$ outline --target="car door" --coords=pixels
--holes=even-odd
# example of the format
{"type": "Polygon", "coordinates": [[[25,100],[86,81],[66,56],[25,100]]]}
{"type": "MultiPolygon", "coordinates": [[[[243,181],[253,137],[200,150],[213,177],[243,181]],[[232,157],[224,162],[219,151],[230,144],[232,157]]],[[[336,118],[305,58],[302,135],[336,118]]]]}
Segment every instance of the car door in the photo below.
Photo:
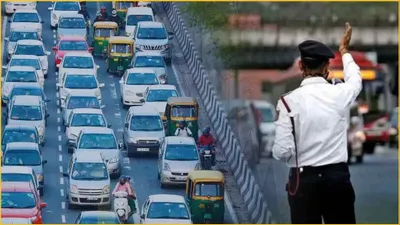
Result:
{"type": "Polygon", "coordinates": [[[65,188],[67,191],[68,194],[70,190],[69,186],[70,180],[70,178],[72,173],[72,169],[74,157],[73,155],[70,159],[69,164],[68,162],[67,172],[68,176],[67,176],[68,178],[64,180],[66,180],[65,184],[65,188]]]}
{"type": "Polygon", "coordinates": [[[125,146],[127,146],[127,139],[128,141],[130,137],[129,134],[129,129],[130,123],[131,113],[129,110],[128,112],[125,119],[124,123],[123,140],[125,146]]]}
{"type": "Polygon", "coordinates": [[[125,71],[124,75],[122,76],[119,82],[120,84],[120,93],[122,97],[124,93],[124,91],[125,85],[128,71],[125,71]]]}
{"type": "Polygon", "coordinates": [[[146,217],[147,217],[147,214],[150,203],[150,199],[148,197],[143,205],[141,212],[142,212],[141,217],[141,223],[143,223],[144,222],[146,217]]]}
{"type": "Polygon", "coordinates": [[[165,150],[165,144],[166,146],[164,139],[160,145],[158,156],[158,171],[160,175],[163,167],[163,158],[165,150]]]}
{"type": "Polygon", "coordinates": [[[35,186],[39,195],[40,195],[39,189],[41,188],[39,187],[40,185],[37,179],[36,173],[32,170],[32,174],[31,175],[33,180],[35,184],[35,186]]]}

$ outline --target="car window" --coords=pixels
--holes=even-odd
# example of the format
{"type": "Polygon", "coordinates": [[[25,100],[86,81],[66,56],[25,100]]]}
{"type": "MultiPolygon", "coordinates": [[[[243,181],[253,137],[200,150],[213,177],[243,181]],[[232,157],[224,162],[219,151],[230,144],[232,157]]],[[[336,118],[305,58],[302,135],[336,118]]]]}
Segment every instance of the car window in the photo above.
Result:
{"type": "Polygon", "coordinates": [[[195,145],[190,145],[176,144],[178,145],[172,144],[168,144],[166,147],[165,155],[165,159],[167,160],[178,161],[194,161],[199,159],[198,154],[198,150],[197,150],[195,145]]]}
{"type": "Polygon", "coordinates": [[[42,162],[39,152],[34,150],[11,150],[6,152],[4,156],[4,165],[15,166],[39,166],[43,163],[42,162]]]}
{"type": "Polygon", "coordinates": [[[54,10],[59,11],[79,11],[80,9],[80,7],[79,2],[56,2],[54,6],[54,10]]]}
{"type": "Polygon", "coordinates": [[[88,49],[87,43],[84,41],[61,41],[59,44],[59,50],[66,51],[87,51],[88,49]]]}
{"type": "Polygon", "coordinates": [[[72,96],[74,97],[70,97],[68,102],[67,109],[87,108],[89,108],[100,109],[100,105],[98,99],[95,97],[90,97],[76,96],[72,96]]]}
{"type": "Polygon", "coordinates": [[[38,121],[43,119],[43,114],[41,106],[35,106],[17,105],[13,105],[10,118],[13,120],[23,120],[34,121],[38,121]]]}
{"type": "Polygon", "coordinates": [[[12,42],[16,42],[20,40],[39,40],[39,36],[37,32],[27,32],[13,31],[15,32],[11,32],[10,37],[10,41],[12,42]]]}
{"type": "Polygon", "coordinates": [[[40,21],[40,19],[37,13],[15,13],[13,17],[13,21],[11,22],[22,22],[39,23],[40,21]]]}
{"type": "Polygon", "coordinates": [[[141,27],[138,29],[137,38],[140,39],[167,39],[167,33],[164,28],[145,28],[141,27]]]}
{"type": "Polygon", "coordinates": [[[130,73],[127,78],[126,80],[126,84],[129,85],[154,85],[159,84],[157,77],[157,75],[153,73],[130,73]]]}
{"type": "Polygon", "coordinates": [[[38,138],[34,130],[23,130],[20,129],[16,130],[6,130],[3,132],[2,139],[2,145],[5,145],[9,143],[16,142],[29,142],[36,143],[38,142],[38,138]]]}
{"type": "Polygon", "coordinates": [[[131,26],[135,26],[139,23],[137,22],[149,21],[153,21],[153,17],[150,15],[128,15],[127,20],[126,18],[127,22],[127,25],[131,26]]]}
{"type": "Polygon", "coordinates": [[[9,64],[9,67],[16,66],[29,66],[35,68],[36,70],[40,70],[41,68],[41,64],[39,60],[37,59],[12,59],[9,64]]]}
{"type": "Polygon", "coordinates": [[[17,173],[2,173],[1,176],[1,181],[4,182],[33,182],[35,185],[36,183],[34,180],[32,175],[31,174],[17,173]]]}
{"type": "Polygon", "coordinates": [[[83,134],[80,139],[79,145],[79,149],[117,149],[117,144],[115,138],[113,134],[103,134],[99,133],[101,134],[83,134]]]}
{"type": "Polygon", "coordinates": [[[110,28],[97,28],[95,31],[95,37],[106,37],[115,36],[115,32],[114,29],[110,28]]]}
{"type": "Polygon", "coordinates": [[[15,54],[18,55],[32,55],[41,56],[45,56],[45,52],[43,46],[39,45],[26,45],[20,44],[16,47],[15,54]]]}
{"type": "Polygon", "coordinates": [[[98,88],[96,77],[92,75],[68,75],[67,77],[66,75],[64,86],[65,88],[74,89],[94,89],[98,88]]]}
{"type": "Polygon", "coordinates": [[[35,71],[9,71],[7,74],[6,82],[28,82],[30,83],[39,81],[37,79],[37,75],[35,71]]]}
{"type": "Polygon", "coordinates": [[[73,165],[71,177],[74,180],[107,180],[109,176],[107,166],[103,163],[80,163],[78,162],[73,165]]]}
{"type": "Polygon", "coordinates": [[[61,20],[59,22],[59,28],[64,29],[82,29],[86,28],[86,23],[83,18],[61,18],[61,20]]]}
{"type": "Polygon", "coordinates": [[[82,127],[86,126],[97,127],[106,127],[106,124],[104,116],[101,114],[93,114],[85,113],[87,114],[81,113],[77,113],[75,114],[74,114],[72,119],[68,120],[72,122],[70,122],[71,127],[82,127]]]}
{"type": "Polygon", "coordinates": [[[181,219],[186,220],[190,219],[189,213],[184,203],[178,203],[172,202],[174,203],[164,202],[152,202],[149,207],[147,214],[147,218],[150,219],[174,219],[178,220],[181,219]]]}
{"type": "Polygon", "coordinates": [[[133,116],[131,119],[130,126],[130,130],[135,131],[162,131],[163,129],[163,123],[160,117],[158,116],[133,116]]]}
{"type": "Polygon", "coordinates": [[[151,90],[150,92],[149,90],[146,100],[146,102],[165,102],[171,97],[177,97],[178,95],[176,91],[174,90],[151,90]]]}
{"type": "Polygon", "coordinates": [[[32,88],[18,87],[14,87],[10,95],[10,99],[13,99],[14,96],[27,95],[31,96],[35,96],[42,97],[42,99],[45,99],[44,93],[41,88],[32,88]]]}
{"type": "Polygon", "coordinates": [[[93,69],[94,67],[94,62],[92,58],[83,56],[82,57],[78,56],[67,56],[69,57],[64,57],[63,68],[70,68],[89,69],[93,69]]]}
{"type": "Polygon", "coordinates": [[[140,68],[143,67],[158,67],[163,68],[165,67],[165,63],[163,58],[160,56],[139,56],[135,58],[134,67],[140,68]]]}
{"type": "Polygon", "coordinates": [[[36,198],[34,194],[33,193],[25,192],[3,192],[1,193],[2,199],[2,209],[8,209],[6,208],[15,209],[26,209],[35,208],[36,206],[36,198]]]}
{"type": "Polygon", "coordinates": [[[111,53],[119,53],[124,54],[132,52],[132,46],[129,44],[113,44],[111,47],[111,53]]]}

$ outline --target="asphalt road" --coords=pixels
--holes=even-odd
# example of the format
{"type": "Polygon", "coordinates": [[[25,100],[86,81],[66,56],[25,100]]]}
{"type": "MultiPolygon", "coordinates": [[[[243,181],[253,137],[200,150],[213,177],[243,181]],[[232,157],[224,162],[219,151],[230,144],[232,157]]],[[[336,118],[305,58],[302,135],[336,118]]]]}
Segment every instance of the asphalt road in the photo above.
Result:
{"type": "MultiPolygon", "coordinates": [[[[62,172],[65,172],[70,158],[65,145],[66,137],[61,125],[61,120],[62,116],[57,104],[56,78],[54,62],[54,53],[49,58],[49,72],[48,77],[45,82],[45,93],[51,100],[48,105],[50,115],[46,129],[46,144],[43,149],[44,159],[48,161],[44,169],[45,183],[43,201],[47,203],[47,207],[43,210],[44,223],[48,224],[67,223],[74,223],[81,210],[96,210],[96,208],[87,208],[75,210],[71,210],[67,209],[66,200],[66,181],[62,176],[62,172]]],[[[157,177],[157,173],[156,158],[131,158],[125,157],[123,160],[123,174],[128,175],[132,177],[136,194],[138,198],[139,209],[141,209],[143,201],[150,195],[155,194],[172,194],[185,195],[184,187],[176,188],[161,189],[157,177]]],[[[98,78],[100,83],[105,83],[106,85],[102,90],[102,104],[106,105],[103,111],[109,123],[111,123],[119,141],[122,141],[123,118],[125,118],[126,109],[123,108],[120,101],[119,84],[118,82],[120,78],[112,76],[106,72],[106,65],[103,59],[97,58],[95,63],[101,67],[98,71],[98,78]]],[[[52,6],[51,2],[38,2],[37,9],[45,23],[43,25],[43,41],[48,52],[56,44],[56,32],[50,28],[50,13],[47,8],[52,6]]],[[[176,85],[180,93],[183,93],[178,84],[179,74],[169,65],[169,84],[176,85]]],[[[87,2],[87,8],[93,21],[99,4],[95,2],[87,2]]],[[[2,15],[3,21],[3,31],[6,38],[10,30],[5,15],[2,15]]],[[[225,210],[225,223],[233,223],[232,218],[228,210],[225,210]]],[[[100,3],[105,6],[110,14],[112,6],[110,2],[100,3]]],[[[5,43],[2,43],[3,55],[3,62],[5,65],[6,59],[5,43]]],[[[112,180],[111,189],[115,186],[116,181],[112,180]]]]}

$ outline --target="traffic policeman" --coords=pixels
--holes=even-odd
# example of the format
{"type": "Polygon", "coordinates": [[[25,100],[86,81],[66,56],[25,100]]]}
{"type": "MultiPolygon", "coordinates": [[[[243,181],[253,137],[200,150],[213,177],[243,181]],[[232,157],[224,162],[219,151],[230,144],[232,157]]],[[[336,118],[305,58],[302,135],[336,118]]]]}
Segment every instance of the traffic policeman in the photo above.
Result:
{"type": "Polygon", "coordinates": [[[352,32],[350,24],[346,22],[346,29],[342,38],[339,49],[342,56],[345,83],[332,84],[327,82],[328,74],[329,60],[334,57],[334,53],[326,46],[319,42],[310,40],[302,42],[298,47],[301,55],[299,65],[304,77],[300,87],[281,97],[277,104],[276,136],[273,148],[273,157],[286,162],[290,168],[289,179],[286,186],[291,214],[292,223],[297,224],[322,224],[320,223],[352,224],[356,223],[354,207],[355,195],[350,179],[350,175],[347,161],[348,157],[347,146],[347,131],[348,121],[347,116],[350,106],[355,100],[361,91],[362,87],[362,81],[359,67],[348,52],[348,48],[352,32]]]}

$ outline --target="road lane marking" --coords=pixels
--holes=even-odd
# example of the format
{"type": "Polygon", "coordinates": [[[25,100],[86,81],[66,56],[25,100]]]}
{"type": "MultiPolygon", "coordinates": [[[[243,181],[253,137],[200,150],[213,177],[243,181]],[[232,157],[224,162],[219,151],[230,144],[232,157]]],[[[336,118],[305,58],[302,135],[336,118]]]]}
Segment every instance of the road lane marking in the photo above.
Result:
{"type": "Polygon", "coordinates": [[[64,183],[64,179],[62,178],[60,178],[60,185],[63,185],[64,183]]]}
{"type": "Polygon", "coordinates": [[[61,196],[64,196],[64,189],[60,189],[60,192],[61,196]]]}
{"type": "Polygon", "coordinates": [[[57,114],[60,114],[61,112],[59,108],[57,110],[57,114]]]}
{"type": "Polygon", "coordinates": [[[56,41],[55,39],[53,43],[54,43],[54,44],[55,46],[57,42],[56,41]]]}
{"type": "Polygon", "coordinates": [[[117,99],[117,94],[115,86],[115,83],[111,83],[110,86],[111,97],[115,100],[117,99]]]}
{"type": "Polygon", "coordinates": [[[122,133],[123,132],[123,128],[119,128],[118,127],[117,132],[121,132],[122,133]]]}
{"type": "Polygon", "coordinates": [[[61,127],[59,125],[57,129],[58,129],[58,133],[59,132],[61,131],[61,127]]]}
{"type": "Polygon", "coordinates": [[[59,169],[60,173],[63,173],[63,167],[61,166],[59,166],[59,169]]]}
{"type": "Polygon", "coordinates": [[[128,164],[130,164],[130,159],[128,157],[124,157],[126,158],[123,158],[123,163],[128,164]]]}
{"type": "Polygon", "coordinates": [[[56,35],[54,34],[53,33],[53,38],[56,39],[56,35]]]}
{"type": "Polygon", "coordinates": [[[65,215],[61,215],[62,223],[66,223],[66,220],[65,215]]]}
{"type": "Polygon", "coordinates": [[[57,106],[59,106],[59,101],[56,101],[57,106]]]}
{"type": "Polygon", "coordinates": [[[51,30],[54,32],[52,33],[56,33],[56,30],[55,29],[51,30]]]}
{"type": "Polygon", "coordinates": [[[59,92],[56,92],[56,96],[58,100],[59,97],[59,92]]]}
{"type": "Polygon", "coordinates": [[[64,211],[65,207],[65,202],[61,202],[61,207],[64,211]]]}
{"type": "Polygon", "coordinates": [[[62,147],[63,146],[59,145],[58,146],[59,151],[62,151],[62,147]]]}
{"type": "Polygon", "coordinates": [[[58,141],[62,142],[61,141],[61,135],[58,135],[58,141]]]}
{"type": "Polygon", "coordinates": [[[113,114],[117,117],[121,117],[121,113],[120,112],[116,112],[113,114]]]}
{"type": "Polygon", "coordinates": [[[62,155],[59,155],[59,161],[62,162],[62,155]]]}
{"type": "Polygon", "coordinates": [[[60,123],[60,117],[58,117],[57,120],[58,123],[60,123]]]}

